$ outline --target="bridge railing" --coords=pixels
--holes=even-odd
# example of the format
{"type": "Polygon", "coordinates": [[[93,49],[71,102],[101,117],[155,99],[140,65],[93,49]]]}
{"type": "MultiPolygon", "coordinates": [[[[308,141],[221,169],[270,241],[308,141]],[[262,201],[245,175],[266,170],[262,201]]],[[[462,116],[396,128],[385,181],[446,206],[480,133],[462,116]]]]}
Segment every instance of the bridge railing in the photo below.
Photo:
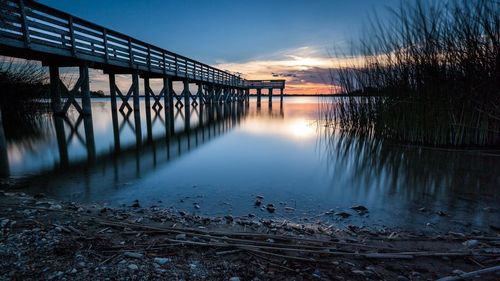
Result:
{"type": "Polygon", "coordinates": [[[243,83],[244,87],[251,88],[276,88],[283,89],[285,86],[285,80],[244,80],[243,83]]]}
{"type": "Polygon", "coordinates": [[[117,67],[130,68],[155,73],[219,84],[235,86],[244,86],[244,80],[237,76],[183,56],[141,41],[120,33],[92,23],[71,15],[30,0],[0,0],[0,45],[6,45],[10,47],[25,48],[42,53],[73,58],[117,67]]]}

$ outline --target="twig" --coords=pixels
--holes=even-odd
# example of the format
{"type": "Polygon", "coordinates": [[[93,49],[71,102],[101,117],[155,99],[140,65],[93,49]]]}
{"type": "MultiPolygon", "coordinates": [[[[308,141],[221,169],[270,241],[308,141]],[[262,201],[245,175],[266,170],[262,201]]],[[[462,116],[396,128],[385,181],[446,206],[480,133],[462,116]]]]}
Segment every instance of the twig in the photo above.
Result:
{"type": "Polygon", "coordinates": [[[474,277],[480,275],[500,271],[500,264],[496,266],[487,268],[479,270],[461,274],[454,276],[449,276],[438,279],[437,281],[452,281],[461,280],[474,277]]]}

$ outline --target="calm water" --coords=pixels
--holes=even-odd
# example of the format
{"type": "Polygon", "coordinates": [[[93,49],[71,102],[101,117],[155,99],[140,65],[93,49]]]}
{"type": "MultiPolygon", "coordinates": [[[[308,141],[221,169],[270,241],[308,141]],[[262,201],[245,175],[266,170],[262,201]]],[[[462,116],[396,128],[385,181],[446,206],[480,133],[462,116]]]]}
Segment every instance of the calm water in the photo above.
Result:
{"type": "Polygon", "coordinates": [[[266,101],[259,110],[252,99],[249,107],[241,106],[193,109],[188,119],[184,109],[174,112],[172,116],[165,116],[164,110],[147,116],[143,102],[140,115],[113,115],[108,100],[94,100],[92,106],[93,117],[78,120],[77,112],[71,112],[67,119],[55,118],[48,114],[31,116],[25,118],[13,117],[4,112],[1,139],[1,172],[4,179],[9,179],[17,188],[30,193],[42,193],[68,201],[97,202],[117,206],[124,204],[129,205],[137,198],[145,208],[154,205],[174,208],[203,215],[245,215],[252,213],[262,217],[284,218],[296,221],[319,221],[372,226],[402,227],[421,230],[470,230],[500,223],[499,212],[487,209],[500,206],[500,156],[475,152],[439,151],[414,147],[405,147],[347,137],[326,132],[318,122],[318,97],[287,97],[282,107],[277,101],[270,110],[266,101]],[[263,204],[272,203],[278,208],[273,215],[253,205],[257,195],[264,196],[263,204]],[[344,220],[334,215],[320,215],[332,209],[336,211],[346,210],[353,215],[344,220]],[[361,216],[349,208],[354,205],[365,205],[369,210],[369,214],[361,216]],[[439,211],[445,212],[448,216],[438,216],[439,211]],[[284,209],[291,206],[295,211],[284,209]],[[419,211],[423,206],[427,211],[419,211]]]}

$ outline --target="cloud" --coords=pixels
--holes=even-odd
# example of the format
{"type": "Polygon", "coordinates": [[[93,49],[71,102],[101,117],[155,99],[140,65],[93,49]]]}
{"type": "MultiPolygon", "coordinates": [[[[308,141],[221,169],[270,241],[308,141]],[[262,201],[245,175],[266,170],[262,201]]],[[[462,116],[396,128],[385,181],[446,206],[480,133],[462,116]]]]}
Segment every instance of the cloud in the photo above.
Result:
{"type": "Polygon", "coordinates": [[[242,73],[242,77],[246,79],[286,79],[286,87],[285,92],[289,94],[330,94],[335,92],[338,88],[332,84],[335,73],[335,69],[343,65],[350,65],[355,62],[352,58],[336,59],[331,58],[326,51],[322,51],[318,48],[308,47],[283,50],[269,55],[246,61],[240,62],[230,62],[220,63],[214,66],[222,69],[226,69],[232,72],[242,73]]]}

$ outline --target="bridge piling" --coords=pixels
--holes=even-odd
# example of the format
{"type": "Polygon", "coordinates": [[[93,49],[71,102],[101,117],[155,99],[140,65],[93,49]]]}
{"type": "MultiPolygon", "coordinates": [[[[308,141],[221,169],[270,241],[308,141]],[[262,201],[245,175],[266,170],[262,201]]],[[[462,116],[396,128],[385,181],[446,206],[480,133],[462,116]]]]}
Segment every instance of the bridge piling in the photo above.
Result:
{"type": "Polygon", "coordinates": [[[60,82],[59,67],[58,67],[54,65],[50,65],[49,67],[50,85],[51,107],[54,114],[60,114],[62,109],[61,106],[61,87],[60,82]]]}
{"type": "Polygon", "coordinates": [[[83,65],[79,66],[80,79],[82,79],[81,84],[81,88],[82,108],[82,112],[80,112],[84,115],[91,115],[91,106],[90,87],[90,83],[89,70],[87,65],[83,65]]]}
{"type": "Polygon", "coordinates": [[[272,100],[273,94],[273,90],[274,89],[270,88],[268,90],[268,106],[271,107],[272,107],[272,100]]]}
{"type": "Polygon", "coordinates": [[[133,99],[133,110],[139,112],[140,110],[140,104],[139,85],[139,75],[137,71],[134,71],[132,74],[132,79],[133,91],[132,95],[133,99]]]}
{"type": "Polygon", "coordinates": [[[261,90],[259,87],[257,90],[256,88],[257,94],[257,106],[260,107],[261,105],[261,90]]]}

